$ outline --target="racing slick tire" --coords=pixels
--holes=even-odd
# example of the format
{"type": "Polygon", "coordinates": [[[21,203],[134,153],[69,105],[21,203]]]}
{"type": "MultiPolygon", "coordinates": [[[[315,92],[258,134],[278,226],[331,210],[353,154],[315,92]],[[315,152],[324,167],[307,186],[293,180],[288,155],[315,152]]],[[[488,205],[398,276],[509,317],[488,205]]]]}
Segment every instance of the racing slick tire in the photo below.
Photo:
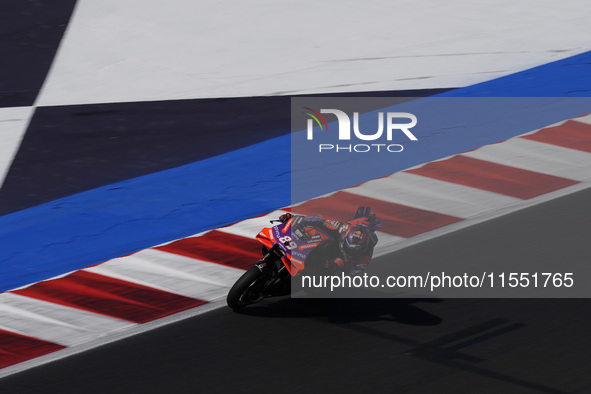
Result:
{"type": "Polygon", "coordinates": [[[233,309],[238,309],[248,305],[253,304],[261,300],[263,297],[261,293],[265,283],[268,280],[258,267],[254,265],[241,276],[232,287],[229,292],[226,300],[229,307],[233,309]]]}

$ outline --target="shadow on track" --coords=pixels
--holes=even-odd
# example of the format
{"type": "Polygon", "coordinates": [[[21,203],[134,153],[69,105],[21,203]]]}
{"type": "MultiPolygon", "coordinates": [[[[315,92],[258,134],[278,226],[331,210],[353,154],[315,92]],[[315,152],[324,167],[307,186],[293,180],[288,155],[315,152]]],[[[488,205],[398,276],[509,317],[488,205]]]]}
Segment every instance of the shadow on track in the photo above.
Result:
{"type": "Polygon", "coordinates": [[[441,324],[442,319],[421,309],[413,304],[420,302],[438,303],[444,301],[439,299],[372,299],[368,298],[360,299],[319,299],[282,297],[264,300],[260,303],[237,310],[236,313],[267,318],[303,318],[307,317],[326,318],[328,322],[337,324],[358,322],[381,321],[390,321],[404,324],[420,326],[435,326],[441,324]]]}

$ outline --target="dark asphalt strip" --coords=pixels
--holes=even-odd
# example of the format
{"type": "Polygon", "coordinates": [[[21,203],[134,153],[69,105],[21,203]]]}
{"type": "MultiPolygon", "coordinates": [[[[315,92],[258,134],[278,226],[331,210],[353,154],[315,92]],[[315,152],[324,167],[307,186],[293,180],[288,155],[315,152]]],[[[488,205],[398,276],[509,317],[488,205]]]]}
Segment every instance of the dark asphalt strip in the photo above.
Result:
{"type": "Polygon", "coordinates": [[[76,0],[37,1],[5,0],[0,3],[0,107],[32,106],[49,70],[71,16],[76,0]]]}
{"type": "MultiPolygon", "coordinates": [[[[63,197],[113,183],[185,165],[266,141],[290,132],[290,96],[267,97],[219,98],[55,106],[37,108],[0,191],[0,216],[63,197]]],[[[451,89],[423,89],[388,92],[363,92],[352,94],[315,95],[319,97],[401,97],[418,98],[449,91],[451,89]]],[[[3,81],[0,77],[0,95],[3,81]]]]}

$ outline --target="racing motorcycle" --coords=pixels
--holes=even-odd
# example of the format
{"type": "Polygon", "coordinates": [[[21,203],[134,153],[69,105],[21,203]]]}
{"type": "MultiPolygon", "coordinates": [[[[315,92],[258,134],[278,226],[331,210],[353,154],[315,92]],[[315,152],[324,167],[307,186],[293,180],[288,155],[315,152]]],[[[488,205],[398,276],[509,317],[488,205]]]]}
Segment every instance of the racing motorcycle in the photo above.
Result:
{"type": "MultiPolygon", "coordinates": [[[[256,239],[263,244],[262,251],[263,257],[244,273],[232,287],[227,296],[227,303],[231,308],[236,309],[255,303],[265,298],[282,295],[286,295],[290,293],[291,278],[296,276],[305,270],[306,274],[315,275],[321,275],[331,271],[331,267],[326,257],[323,247],[338,241],[328,232],[303,222],[304,216],[290,216],[284,215],[282,220],[271,220],[271,224],[279,222],[277,225],[265,228],[257,234],[256,239]],[[316,253],[315,258],[310,258],[312,253],[316,253]]],[[[350,225],[343,226],[343,230],[356,223],[367,225],[371,232],[378,228],[384,223],[377,221],[374,213],[370,213],[371,208],[362,206],[357,209],[353,220],[346,222],[350,225]]],[[[314,292],[310,288],[306,292],[314,292]]]]}
{"type": "MultiPolygon", "coordinates": [[[[230,290],[227,296],[227,305],[233,309],[237,309],[257,302],[265,298],[290,294],[291,277],[299,274],[305,267],[304,263],[309,253],[320,245],[332,239],[330,235],[318,229],[310,227],[298,227],[296,231],[292,231],[303,217],[293,216],[287,220],[271,220],[271,224],[279,222],[279,224],[265,228],[257,234],[256,239],[263,244],[262,251],[263,257],[240,277],[230,290]]],[[[314,271],[309,266],[305,272],[314,271]]]]}

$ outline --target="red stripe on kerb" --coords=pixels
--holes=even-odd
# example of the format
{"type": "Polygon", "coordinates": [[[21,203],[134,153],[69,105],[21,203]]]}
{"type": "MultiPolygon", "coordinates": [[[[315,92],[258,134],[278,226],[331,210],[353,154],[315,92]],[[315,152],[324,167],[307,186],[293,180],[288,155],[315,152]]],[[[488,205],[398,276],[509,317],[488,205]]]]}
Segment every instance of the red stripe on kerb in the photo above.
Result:
{"type": "Polygon", "coordinates": [[[449,159],[430,163],[422,167],[406,171],[406,172],[493,192],[523,199],[531,198],[578,183],[579,182],[567,179],[494,163],[458,155],[449,159]]]}
{"type": "Polygon", "coordinates": [[[255,262],[262,258],[261,249],[263,245],[253,238],[252,239],[215,230],[213,230],[201,236],[182,239],[163,246],[157,247],[155,249],[224,265],[246,270],[252,266],[255,262]]]}
{"type": "Polygon", "coordinates": [[[543,129],[533,134],[520,137],[522,138],[555,145],[587,152],[591,154],[591,125],[589,124],[570,120],[561,125],[543,129]]]}
{"type": "Polygon", "coordinates": [[[29,287],[11,292],[21,295],[109,316],[137,323],[144,323],[194,307],[205,304],[206,301],[190,298],[129,282],[124,281],[85,271],[78,271],[65,277],[37,283],[29,287]]]}
{"type": "Polygon", "coordinates": [[[64,346],[34,338],[2,330],[0,330],[0,368],[4,368],[13,365],[32,359],[60,350],[65,348],[64,346]]]}
{"type": "Polygon", "coordinates": [[[359,206],[369,206],[376,215],[379,221],[385,222],[379,231],[406,238],[430,231],[436,228],[459,221],[463,219],[455,217],[384,201],[341,191],[329,197],[314,199],[292,208],[295,213],[306,215],[319,215],[325,218],[343,221],[351,220],[359,206]]]}

